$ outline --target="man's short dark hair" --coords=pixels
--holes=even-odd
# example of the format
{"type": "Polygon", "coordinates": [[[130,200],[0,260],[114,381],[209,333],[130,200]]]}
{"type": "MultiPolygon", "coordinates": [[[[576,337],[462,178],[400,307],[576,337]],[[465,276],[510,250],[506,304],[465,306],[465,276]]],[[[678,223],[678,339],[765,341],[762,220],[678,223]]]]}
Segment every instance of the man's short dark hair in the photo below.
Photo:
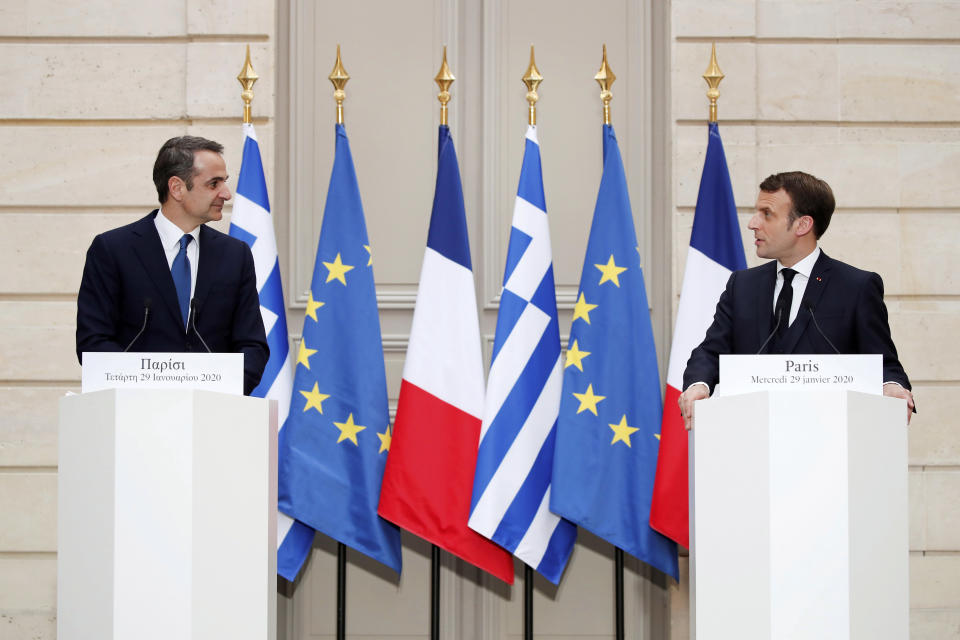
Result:
{"type": "Polygon", "coordinates": [[[222,155],[224,147],[217,142],[200,137],[192,136],[182,136],[172,138],[165,142],[158,154],[153,170],[153,178],[158,194],[159,201],[162,205],[168,198],[168,184],[171,177],[176,176],[183,180],[189,190],[193,187],[192,179],[195,174],[194,165],[194,154],[198,151],[211,151],[222,155]]]}
{"type": "Polygon", "coordinates": [[[811,175],[800,171],[790,171],[771,175],[761,182],[759,187],[761,191],[772,193],[782,189],[788,194],[792,203],[792,210],[790,214],[790,224],[801,216],[810,216],[813,220],[814,234],[817,239],[821,237],[828,227],[835,208],[835,200],[831,188],[826,182],[811,175]]]}

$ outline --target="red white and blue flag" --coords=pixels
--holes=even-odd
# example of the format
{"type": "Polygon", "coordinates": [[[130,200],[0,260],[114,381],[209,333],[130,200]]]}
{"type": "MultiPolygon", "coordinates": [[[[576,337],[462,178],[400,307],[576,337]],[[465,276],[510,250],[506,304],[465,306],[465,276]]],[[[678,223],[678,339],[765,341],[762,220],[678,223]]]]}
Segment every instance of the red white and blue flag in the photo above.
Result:
{"type": "Polygon", "coordinates": [[[727,164],[717,123],[709,123],[707,151],[698,196],[669,362],[660,444],[650,517],[651,527],[685,547],[689,547],[688,442],[677,400],[683,390],[683,373],[692,350],[699,345],[712,321],[717,303],[732,271],[746,268],[745,256],[727,164]]]}
{"type": "Polygon", "coordinates": [[[507,551],[468,527],[468,522],[484,400],[484,375],[474,283],[460,177],[454,146],[447,125],[440,125],[438,167],[435,196],[391,444],[380,493],[379,515],[509,583],[513,583],[513,559],[507,551]]]}

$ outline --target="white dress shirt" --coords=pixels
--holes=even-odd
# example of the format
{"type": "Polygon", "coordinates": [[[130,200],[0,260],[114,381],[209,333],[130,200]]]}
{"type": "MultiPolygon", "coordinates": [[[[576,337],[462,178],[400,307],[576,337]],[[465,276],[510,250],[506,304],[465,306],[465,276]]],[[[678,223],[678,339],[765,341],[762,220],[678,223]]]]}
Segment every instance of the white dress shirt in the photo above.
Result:
{"type": "MultiPolygon", "coordinates": [[[[173,262],[180,249],[180,240],[184,233],[179,227],[169,220],[160,209],[154,220],[167,260],[168,269],[172,269],[173,262]]],[[[187,246],[187,256],[190,266],[191,279],[190,298],[194,297],[198,270],[199,254],[199,226],[189,233],[194,238],[187,246]]]]}
{"type": "MultiPolygon", "coordinates": [[[[821,253],[821,249],[817,246],[810,254],[791,267],[796,273],[792,281],[793,298],[787,325],[788,327],[797,317],[802,299],[813,268],[821,253]]],[[[774,303],[772,311],[776,314],[776,302],[783,287],[784,279],[781,271],[786,268],[778,259],[777,266],[777,275],[773,299],[774,303]]]]}

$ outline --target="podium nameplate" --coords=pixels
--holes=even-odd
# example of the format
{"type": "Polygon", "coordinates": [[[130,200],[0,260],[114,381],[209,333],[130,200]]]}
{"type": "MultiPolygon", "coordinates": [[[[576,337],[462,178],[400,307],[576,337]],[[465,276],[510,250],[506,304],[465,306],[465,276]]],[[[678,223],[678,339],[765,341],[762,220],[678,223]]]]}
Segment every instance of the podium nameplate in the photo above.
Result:
{"type": "Polygon", "coordinates": [[[83,352],[81,393],[112,389],[189,389],[213,391],[236,395],[243,395],[243,353],[163,353],[128,352],[83,352]]]}
{"type": "Polygon", "coordinates": [[[721,384],[717,385],[715,394],[726,396],[759,391],[788,390],[848,390],[877,395],[882,395],[882,356],[878,354],[857,355],[794,354],[790,355],[719,355],[719,372],[721,384]]]}

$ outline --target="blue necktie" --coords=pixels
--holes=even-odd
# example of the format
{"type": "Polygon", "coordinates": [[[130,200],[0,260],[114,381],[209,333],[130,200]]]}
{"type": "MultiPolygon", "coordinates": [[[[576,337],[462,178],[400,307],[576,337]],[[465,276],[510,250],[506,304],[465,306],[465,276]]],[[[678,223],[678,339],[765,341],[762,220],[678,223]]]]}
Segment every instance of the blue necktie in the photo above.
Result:
{"type": "Polygon", "coordinates": [[[180,249],[172,264],[171,272],[176,290],[181,313],[185,328],[187,326],[191,285],[191,267],[189,259],[187,255],[187,246],[193,238],[190,234],[184,234],[180,240],[180,249]]]}

